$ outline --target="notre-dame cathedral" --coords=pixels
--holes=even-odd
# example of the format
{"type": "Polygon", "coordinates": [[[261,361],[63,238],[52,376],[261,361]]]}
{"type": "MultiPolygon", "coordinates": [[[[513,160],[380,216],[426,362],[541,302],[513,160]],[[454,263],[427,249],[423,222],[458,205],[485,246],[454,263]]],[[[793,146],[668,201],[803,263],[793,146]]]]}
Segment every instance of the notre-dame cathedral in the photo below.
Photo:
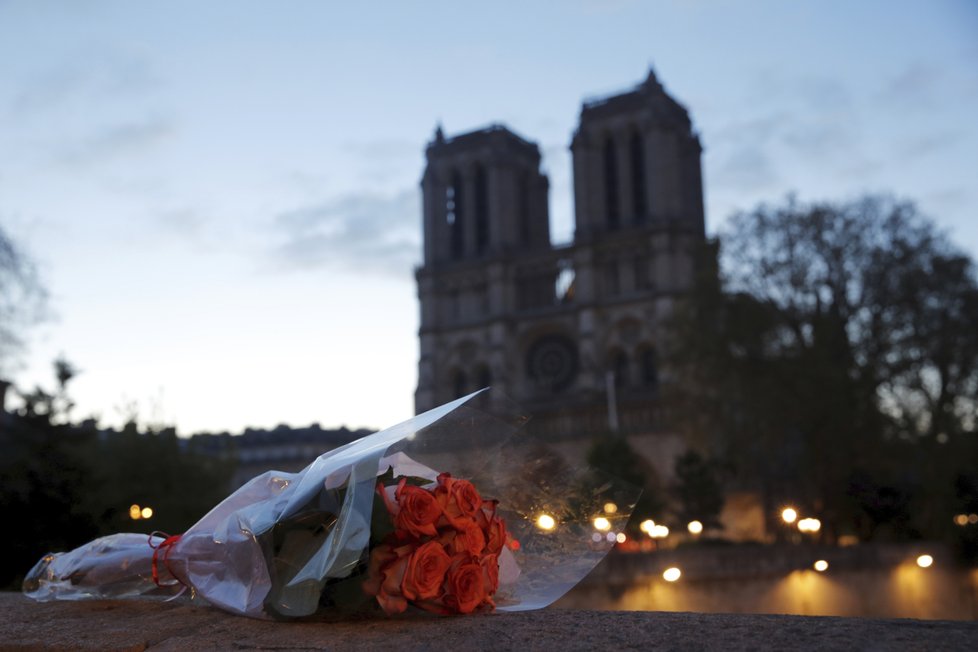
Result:
{"type": "Polygon", "coordinates": [[[615,430],[638,436],[657,432],[658,350],[665,318],[676,296],[689,288],[693,275],[694,248],[705,239],[700,143],[686,109],[666,93],[651,71],[645,81],[630,91],[584,103],[572,142],[575,224],[573,243],[555,248],[550,241],[547,176],[540,171],[540,148],[500,124],[450,137],[437,130],[426,151],[427,163],[422,180],[424,260],[416,275],[421,308],[419,377],[415,409],[422,411],[489,384],[515,400],[533,416],[530,427],[545,438],[573,439],[615,430]]]}

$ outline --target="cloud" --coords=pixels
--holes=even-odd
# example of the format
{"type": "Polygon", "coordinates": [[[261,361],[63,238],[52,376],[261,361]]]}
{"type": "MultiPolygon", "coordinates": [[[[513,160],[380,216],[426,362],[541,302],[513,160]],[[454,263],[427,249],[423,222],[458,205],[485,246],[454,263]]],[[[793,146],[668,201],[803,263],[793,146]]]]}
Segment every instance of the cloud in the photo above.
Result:
{"type": "Polygon", "coordinates": [[[735,144],[751,143],[757,145],[765,145],[776,138],[793,120],[789,112],[779,111],[771,114],[751,117],[745,120],[734,121],[723,126],[711,135],[711,140],[716,143],[735,144]]]}
{"type": "Polygon", "coordinates": [[[415,157],[419,156],[421,149],[418,142],[406,139],[387,139],[383,140],[357,141],[348,141],[344,144],[344,148],[347,153],[363,157],[369,160],[410,157],[415,157]]]}
{"type": "Polygon", "coordinates": [[[191,239],[200,234],[207,220],[201,212],[193,208],[185,207],[166,210],[157,213],[155,217],[161,229],[166,233],[177,235],[191,239]]]}
{"type": "Polygon", "coordinates": [[[818,112],[835,114],[851,112],[853,108],[853,99],[848,87],[837,79],[815,76],[809,76],[798,79],[793,89],[804,105],[813,109],[818,112]]]}
{"type": "Polygon", "coordinates": [[[278,243],[272,248],[273,263],[284,269],[341,268],[362,272],[407,275],[419,260],[420,248],[420,199],[417,190],[406,190],[392,196],[370,192],[353,193],[331,201],[286,211],[276,216],[273,226],[278,243]]]}
{"type": "Polygon", "coordinates": [[[828,172],[838,175],[849,175],[854,169],[867,174],[875,165],[865,157],[860,115],[852,93],[845,84],[833,78],[814,75],[793,77],[774,71],[765,71],[755,75],[747,85],[748,95],[739,119],[735,118],[705,136],[709,155],[718,161],[712,183],[722,187],[733,187],[747,191],[768,191],[778,189],[785,179],[812,174],[813,167],[821,177],[828,172]],[[765,98],[760,104],[757,97],[765,98]]]}
{"type": "Polygon", "coordinates": [[[154,117],[145,119],[105,126],[90,136],[73,145],[69,144],[60,158],[62,163],[73,166],[83,165],[114,157],[141,152],[163,141],[175,132],[174,122],[162,117],[154,117]]]}
{"type": "Polygon", "coordinates": [[[731,149],[726,149],[729,153],[717,169],[714,184],[720,187],[733,187],[743,191],[752,191],[768,189],[777,186],[781,183],[781,179],[776,170],[771,157],[765,148],[746,143],[731,149]]]}
{"type": "Polygon", "coordinates": [[[801,110],[823,112],[850,111],[854,105],[853,94],[843,82],[833,77],[818,75],[793,75],[786,72],[768,69],[757,72],[747,79],[744,89],[744,99],[750,106],[762,104],[768,106],[791,107],[793,111],[801,110]]]}
{"type": "Polygon", "coordinates": [[[953,146],[961,140],[960,135],[954,132],[948,131],[944,131],[916,137],[905,142],[899,149],[899,155],[901,159],[917,159],[932,155],[953,146]]]}
{"type": "Polygon", "coordinates": [[[791,115],[785,112],[777,112],[765,115],[753,116],[746,119],[731,121],[706,137],[711,146],[707,150],[707,156],[713,160],[719,159],[711,178],[711,183],[719,188],[728,187],[746,191],[762,190],[777,186],[781,182],[773,161],[775,145],[791,122],[791,115]]]}
{"type": "Polygon", "coordinates": [[[10,107],[11,113],[17,117],[32,117],[49,110],[75,110],[88,105],[127,96],[134,96],[161,86],[161,81],[149,63],[136,57],[102,52],[82,52],[73,57],[71,63],[41,71],[28,77],[13,97],[10,107]]]}
{"type": "Polygon", "coordinates": [[[941,214],[946,213],[966,213],[974,204],[974,192],[969,188],[962,186],[953,186],[933,190],[923,197],[923,202],[941,214]]]}
{"type": "Polygon", "coordinates": [[[875,98],[877,102],[891,108],[895,107],[905,109],[924,110],[934,107],[939,93],[942,74],[941,70],[933,66],[921,62],[917,62],[908,66],[898,74],[887,81],[883,87],[877,92],[875,98]]]}
{"type": "Polygon", "coordinates": [[[784,143],[802,157],[828,161],[852,158],[859,138],[850,122],[827,119],[821,116],[805,116],[785,129],[782,138],[784,143]]]}

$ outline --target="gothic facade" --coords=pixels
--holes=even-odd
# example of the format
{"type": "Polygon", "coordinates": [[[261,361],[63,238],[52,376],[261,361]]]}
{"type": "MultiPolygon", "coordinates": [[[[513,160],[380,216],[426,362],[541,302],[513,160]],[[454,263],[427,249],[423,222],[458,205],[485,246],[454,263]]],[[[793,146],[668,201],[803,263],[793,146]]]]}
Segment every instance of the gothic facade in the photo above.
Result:
{"type": "Polygon", "coordinates": [[[424,263],[416,272],[421,311],[419,378],[415,401],[419,412],[490,384],[532,413],[531,429],[550,438],[573,438],[618,429],[630,434],[655,433],[659,373],[657,361],[663,322],[676,296],[692,284],[694,249],[705,238],[699,140],[685,108],[668,95],[651,71],[646,81],[630,91],[584,103],[572,142],[575,218],[573,243],[555,248],[550,239],[547,178],[540,170],[540,148],[500,124],[448,138],[438,129],[426,152],[427,162],[422,181],[423,203],[424,263]]]}

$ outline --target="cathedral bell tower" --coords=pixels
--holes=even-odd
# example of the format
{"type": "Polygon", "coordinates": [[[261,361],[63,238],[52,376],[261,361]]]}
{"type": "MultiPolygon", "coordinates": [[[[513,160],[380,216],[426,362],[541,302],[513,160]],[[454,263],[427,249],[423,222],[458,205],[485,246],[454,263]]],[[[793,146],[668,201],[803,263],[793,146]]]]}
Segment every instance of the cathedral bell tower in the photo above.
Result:
{"type": "Polygon", "coordinates": [[[417,271],[421,309],[419,382],[416,394],[416,409],[422,410],[496,381],[502,382],[504,374],[499,348],[493,348],[492,324],[506,316],[511,299],[503,262],[514,256],[549,249],[548,179],[540,171],[539,148],[501,125],[494,125],[447,139],[439,126],[426,151],[427,165],[421,182],[423,199],[424,264],[417,271]]]}
{"type": "Polygon", "coordinates": [[[685,108],[668,95],[651,70],[646,80],[631,92],[585,102],[581,110],[579,127],[574,135],[571,147],[574,162],[575,242],[592,240],[617,231],[659,227],[665,224],[702,235],[704,231],[704,213],[700,158],[702,149],[685,108]]]}

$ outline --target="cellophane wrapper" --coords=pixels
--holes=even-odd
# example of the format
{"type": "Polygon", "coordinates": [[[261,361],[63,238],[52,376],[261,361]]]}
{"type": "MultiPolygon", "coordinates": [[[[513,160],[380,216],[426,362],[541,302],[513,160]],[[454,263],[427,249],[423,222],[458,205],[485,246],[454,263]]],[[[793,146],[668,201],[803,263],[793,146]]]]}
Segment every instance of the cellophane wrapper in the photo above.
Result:
{"type": "MultiPolygon", "coordinates": [[[[603,474],[583,464],[570,465],[547,444],[525,434],[521,427],[527,420],[506,398],[485,389],[325,453],[299,473],[266,472],[252,479],[220,503],[153,560],[154,550],[164,539],[129,533],[101,537],[72,551],[44,555],[24,581],[24,594],[38,601],[119,598],[147,595],[172,595],[189,586],[194,597],[233,613],[259,618],[293,618],[344,605],[323,602],[324,587],[362,572],[369,556],[378,476],[389,474],[434,480],[439,471],[471,481],[484,498],[498,499],[498,510],[515,544],[506,547],[500,558],[499,587],[493,599],[498,610],[527,610],[545,607],[561,597],[591,571],[614,545],[614,538],[595,531],[591,521],[600,514],[612,520],[614,530],[622,530],[641,491],[627,483],[603,474]],[[538,519],[542,514],[553,518],[553,528],[544,529],[538,519]],[[614,514],[606,514],[603,507],[610,502],[618,507],[614,514]]],[[[581,457],[589,442],[580,442],[581,457]]]]}

